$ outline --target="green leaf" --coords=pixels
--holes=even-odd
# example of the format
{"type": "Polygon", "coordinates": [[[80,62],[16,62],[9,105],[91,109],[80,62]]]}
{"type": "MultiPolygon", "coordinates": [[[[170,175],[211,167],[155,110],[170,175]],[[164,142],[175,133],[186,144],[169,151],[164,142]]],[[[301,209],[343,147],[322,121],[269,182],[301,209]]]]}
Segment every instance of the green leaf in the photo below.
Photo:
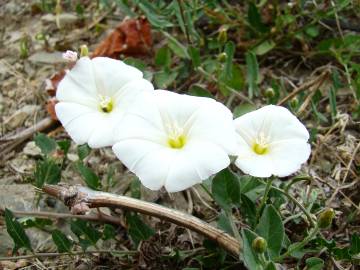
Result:
{"type": "Polygon", "coordinates": [[[258,9],[254,3],[249,3],[248,12],[248,20],[251,26],[256,30],[262,33],[264,33],[269,29],[263,24],[260,13],[258,10],[258,9]]]}
{"type": "Polygon", "coordinates": [[[359,253],[360,253],[360,239],[359,234],[354,233],[351,237],[351,241],[350,250],[349,249],[350,254],[355,255],[359,253]]]}
{"type": "Polygon", "coordinates": [[[246,219],[247,219],[249,224],[252,227],[250,228],[254,228],[256,224],[256,206],[254,202],[246,195],[245,194],[241,194],[241,201],[240,206],[242,213],[246,219]]]}
{"type": "Polygon", "coordinates": [[[166,17],[161,15],[158,11],[159,9],[155,6],[150,3],[152,2],[141,0],[139,4],[138,5],[140,9],[144,12],[151,25],[157,28],[164,28],[173,26],[173,24],[166,19],[166,17]]]}
{"type": "Polygon", "coordinates": [[[170,49],[166,46],[160,48],[157,52],[155,56],[155,65],[160,66],[167,67],[169,68],[171,64],[171,53],[170,49]]]}
{"type": "Polygon", "coordinates": [[[71,230],[78,238],[80,244],[84,251],[85,250],[91,245],[95,246],[97,242],[101,237],[101,236],[100,232],[93,228],[91,224],[89,222],[82,220],[78,219],[76,220],[72,220],[71,223],[71,230]]]}
{"type": "Polygon", "coordinates": [[[105,240],[114,239],[116,235],[116,233],[115,229],[112,225],[106,224],[105,223],[103,232],[102,237],[102,239],[105,240]]]}
{"type": "Polygon", "coordinates": [[[41,150],[43,154],[47,155],[51,153],[56,149],[57,145],[56,141],[51,138],[50,138],[44,134],[40,133],[38,133],[34,138],[35,143],[41,150]]]}
{"type": "Polygon", "coordinates": [[[154,80],[157,87],[161,89],[165,89],[173,83],[178,75],[178,73],[177,71],[173,71],[173,72],[162,70],[164,71],[162,71],[155,73],[155,75],[154,80]]]}
{"type": "Polygon", "coordinates": [[[253,51],[254,51],[256,55],[263,55],[267,53],[273,49],[276,45],[276,43],[272,40],[265,40],[254,48],[253,51]]]}
{"type": "Polygon", "coordinates": [[[276,266],[274,262],[269,262],[266,266],[264,270],[277,270],[276,266]]]}
{"type": "Polygon", "coordinates": [[[39,188],[41,188],[45,183],[50,184],[57,184],[61,179],[61,171],[60,167],[56,164],[54,160],[50,159],[45,159],[45,160],[37,162],[34,174],[35,181],[35,185],[39,188]]]}
{"type": "Polygon", "coordinates": [[[311,257],[311,258],[306,259],[306,264],[307,268],[305,269],[310,270],[322,270],[324,266],[324,261],[320,258],[315,257],[311,257]]]}
{"type": "Polygon", "coordinates": [[[188,93],[191,95],[195,96],[206,97],[214,98],[214,97],[208,90],[197,84],[192,84],[190,88],[188,93]]]}
{"type": "Polygon", "coordinates": [[[137,58],[132,57],[128,57],[124,59],[123,62],[134,67],[135,67],[143,72],[144,72],[147,66],[147,64],[143,61],[137,58]]]}
{"type": "Polygon", "coordinates": [[[225,213],[223,211],[218,217],[217,224],[220,229],[226,232],[231,235],[233,235],[233,231],[229,220],[225,213]]]}
{"type": "Polygon", "coordinates": [[[71,141],[69,140],[63,140],[58,142],[57,143],[57,144],[59,147],[63,152],[65,156],[66,156],[69,150],[71,145],[71,141]]]}
{"type": "Polygon", "coordinates": [[[53,224],[53,221],[49,219],[38,218],[32,217],[22,217],[24,218],[19,218],[18,220],[24,229],[35,227],[40,229],[44,229],[47,226],[49,226],[53,224]]]}
{"type": "Polygon", "coordinates": [[[308,26],[310,27],[305,28],[305,32],[309,37],[314,38],[318,36],[319,34],[319,30],[318,26],[312,25],[313,26],[308,26]]]}
{"type": "Polygon", "coordinates": [[[134,177],[134,179],[132,181],[130,185],[131,197],[139,199],[141,198],[141,184],[140,180],[136,177],[134,177]]]}
{"type": "Polygon", "coordinates": [[[219,78],[219,88],[223,95],[227,96],[230,92],[228,88],[226,87],[230,87],[234,90],[239,91],[243,90],[244,86],[244,77],[243,72],[240,66],[236,64],[235,64],[233,65],[232,66],[232,73],[231,78],[226,78],[225,73],[225,71],[222,71],[219,78]]]}
{"type": "Polygon", "coordinates": [[[233,64],[233,59],[235,51],[235,45],[233,41],[228,41],[225,46],[225,50],[224,50],[227,56],[226,59],[224,70],[226,79],[229,80],[232,78],[233,78],[233,70],[232,72],[233,64]]]}
{"type": "Polygon", "coordinates": [[[168,38],[168,46],[174,53],[176,55],[181,58],[186,59],[190,59],[190,57],[185,46],[182,44],[175,38],[166,32],[162,31],[162,34],[168,38]]]}
{"type": "Polygon", "coordinates": [[[254,270],[258,270],[262,269],[260,261],[257,255],[253,249],[252,247],[252,243],[253,241],[257,236],[255,233],[250,230],[246,229],[242,229],[243,248],[243,252],[242,257],[243,255],[243,260],[248,269],[254,270]]]}
{"type": "Polygon", "coordinates": [[[256,110],[256,106],[252,104],[246,103],[238,105],[234,108],[234,112],[233,113],[235,118],[239,117],[249,112],[256,110]]]}
{"type": "Polygon", "coordinates": [[[95,190],[97,190],[99,189],[101,185],[99,177],[88,167],[83,164],[82,162],[78,162],[76,166],[77,169],[80,173],[85,182],[86,182],[87,186],[95,190]]]}
{"type": "Polygon", "coordinates": [[[13,215],[11,211],[6,208],[5,211],[5,220],[7,231],[11,238],[13,239],[14,243],[13,253],[15,252],[20,248],[25,248],[29,250],[32,250],[30,241],[23,228],[13,215]]]}
{"type": "Polygon", "coordinates": [[[249,98],[253,98],[254,94],[258,93],[258,86],[257,86],[259,82],[259,68],[256,56],[253,52],[247,52],[245,56],[247,71],[247,79],[249,95],[249,98]]]}
{"type": "Polygon", "coordinates": [[[284,227],[280,215],[272,205],[266,205],[266,206],[260,219],[258,225],[256,229],[257,234],[264,238],[267,241],[268,245],[269,257],[272,258],[279,256],[281,250],[284,237],[284,227]]]}
{"type": "Polygon", "coordinates": [[[212,193],[215,200],[225,211],[230,211],[233,204],[238,204],[240,201],[240,185],[238,177],[228,169],[224,169],[217,174],[214,178],[212,182],[212,193]]]}
{"type": "Polygon", "coordinates": [[[84,145],[79,145],[77,148],[78,155],[80,160],[83,160],[90,154],[91,150],[91,148],[87,145],[89,144],[82,144],[84,145]]]}
{"type": "Polygon", "coordinates": [[[200,55],[200,50],[197,48],[191,46],[189,47],[188,48],[188,52],[192,61],[194,67],[196,67],[200,66],[201,62],[200,55]]]}
{"type": "Polygon", "coordinates": [[[334,120],[335,116],[336,118],[337,113],[337,109],[336,105],[337,107],[336,96],[336,91],[334,87],[330,87],[329,92],[329,97],[331,112],[331,114],[334,120]]]}
{"type": "Polygon", "coordinates": [[[152,228],[147,225],[135,214],[130,213],[126,216],[129,227],[129,234],[137,247],[140,241],[149,239],[149,238],[155,234],[155,232],[152,228]]]}
{"type": "Polygon", "coordinates": [[[57,247],[59,253],[70,252],[73,245],[73,242],[64,234],[60,231],[58,230],[54,230],[52,233],[52,237],[53,241],[57,247]]]}

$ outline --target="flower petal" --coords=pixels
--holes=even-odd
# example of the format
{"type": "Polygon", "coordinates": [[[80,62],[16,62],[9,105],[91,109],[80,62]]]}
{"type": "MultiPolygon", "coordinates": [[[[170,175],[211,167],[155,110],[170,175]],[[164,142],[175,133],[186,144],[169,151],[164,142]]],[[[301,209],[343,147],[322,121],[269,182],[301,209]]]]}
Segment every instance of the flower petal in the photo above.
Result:
{"type": "Polygon", "coordinates": [[[208,178],[212,175],[227,167],[230,163],[230,160],[226,152],[220,147],[216,144],[210,142],[193,140],[191,141],[185,146],[184,150],[189,159],[193,163],[197,170],[200,180],[204,180],[208,178]]]}
{"type": "Polygon", "coordinates": [[[282,106],[268,105],[257,110],[246,114],[234,120],[237,132],[250,144],[252,145],[251,138],[255,138],[261,132],[262,132],[270,137],[270,141],[278,141],[290,139],[301,139],[307,141],[309,138],[309,134],[306,128],[289,110],[282,106]]]}
{"type": "Polygon", "coordinates": [[[95,78],[95,82],[97,86],[99,93],[106,96],[114,96],[118,90],[119,90],[127,83],[133,80],[141,80],[143,75],[141,71],[131,66],[126,64],[121,61],[105,57],[96,57],[92,59],[92,67],[94,71],[95,78]]]}
{"type": "Polygon", "coordinates": [[[239,152],[238,157],[235,162],[235,165],[245,173],[255,177],[270,177],[273,173],[273,165],[271,159],[268,155],[258,155],[254,153],[252,149],[245,141],[246,140],[239,139],[239,149],[241,149],[239,152]]]}
{"type": "Polygon", "coordinates": [[[144,79],[138,79],[128,82],[124,85],[115,93],[114,100],[116,105],[120,108],[125,111],[132,107],[134,102],[136,102],[140,97],[143,92],[153,91],[154,89],[153,85],[148,81],[144,79]]]}
{"type": "Polygon", "coordinates": [[[63,79],[62,79],[57,88],[56,97],[59,101],[74,102],[92,107],[96,107],[96,99],[97,91],[95,82],[93,78],[93,73],[91,61],[88,57],[82,57],[70,71],[69,70],[63,79]]]}
{"type": "Polygon", "coordinates": [[[144,186],[152,190],[159,190],[164,184],[168,174],[169,168],[175,157],[175,152],[170,149],[158,144],[149,141],[134,139],[129,139],[117,143],[113,146],[113,150],[116,155],[124,164],[131,171],[137,175],[144,186]]]}
{"type": "Polygon", "coordinates": [[[56,104],[55,109],[58,118],[72,139],[78,144],[83,144],[87,142],[93,131],[101,121],[100,112],[95,111],[85,106],[79,104],[63,102],[59,102],[61,103],[56,104]]]}
{"type": "Polygon", "coordinates": [[[210,99],[193,115],[193,119],[188,121],[193,123],[191,123],[191,127],[189,131],[189,137],[194,138],[198,140],[204,140],[212,142],[216,144],[220,147],[224,149],[228,154],[233,155],[237,154],[236,147],[237,149],[236,139],[237,135],[233,123],[233,118],[232,114],[225,106],[220,103],[210,99]]]}
{"type": "Polygon", "coordinates": [[[301,165],[306,162],[309,157],[311,153],[311,149],[309,144],[305,140],[300,140],[294,139],[296,140],[284,140],[278,143],[274,143],[270,146],[269,155],[273,163],[273,174],[280,177],[284,177],[289,175],[295,172],[300,169],[301,165]]]}
{"type": "Polygon", "coordinates": [[[117,110],[107,114],[108,113],[100,113],[99,121],[96,125],[96,126],[88,140],[88,143],[91,148],[98,148],[102,147],[111,146],[115,143],[114,136],[114,129],[121,120],[123,117],[124,113],[121,111],[117,110]]]}
{"type": "Polygon", "coordinates": [[[195,165],[183,151],[176,152],[175,159],[173,159],[170,167],[168,173],[165,183],[165,189],[169,192],[177,192],[186,189],[191,186],[201,182],[201,180],[195,165]]]}

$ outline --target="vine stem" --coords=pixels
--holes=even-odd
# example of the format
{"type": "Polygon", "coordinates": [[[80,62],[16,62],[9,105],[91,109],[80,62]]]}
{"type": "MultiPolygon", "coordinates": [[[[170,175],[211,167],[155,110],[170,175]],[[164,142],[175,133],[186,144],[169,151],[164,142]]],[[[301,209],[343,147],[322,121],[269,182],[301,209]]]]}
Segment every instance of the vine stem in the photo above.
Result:
{"type": "Polygon", "coordinates": [[[273,189],[283,194],[296,204],[301,210],[305,215],[307,218],[309,222],[312,227],[316,227],[316,224],[313,219],[310,212],[298,201],[297,201],[295,197],[294,197],[288,193],[279,188],[273,186],[272,189],[273,189]]]}
{"type": "Polygon", "coordinates": [[[269,192],[272,186],[272,183],[274,179],[273,177],[272,177],[268,179],[266,186],[265,191],[259,206],[258,210],[256,214],[256,224],[258,224],[260,217],[261,212],[263,208],[265,205],[268,195],[269,192]]]}
{"type": "Polygon", "coordinates": [[[295,251],[303,247],[312,239],[314,238],[319,231],[319,227],[316,225],[308,236],[301,241],[301,242],[289,249],[283,254],[276,258],[275,259],[276,262],[280,262],[284,259],[290,255],[295,251]]]}
{"type": "Polygon", "coordinates": [[[225,211],[227,216],[230,223],[231,228],[235,237],[238,241],[240,243],[242,243],[242,240],[238,229],[234,221],[234,218],[231,212],[232,211],[225,211]]]}
{"type": "Polygon", "coordinates": [[[16,256],[10,257],[0,257],[0,261],[8,261],[12,260],[29,259],[34,258],[49,257],[70,256],[79,255],[89,254],[102,253],[112,253],[120,255],[131,255],[136,254],[139,252],[137,251],[126,251],[106,250],[96,250],[94,251],[78,251],[74,252],[58,253],[35,253],[31,255],[16,256]]]}

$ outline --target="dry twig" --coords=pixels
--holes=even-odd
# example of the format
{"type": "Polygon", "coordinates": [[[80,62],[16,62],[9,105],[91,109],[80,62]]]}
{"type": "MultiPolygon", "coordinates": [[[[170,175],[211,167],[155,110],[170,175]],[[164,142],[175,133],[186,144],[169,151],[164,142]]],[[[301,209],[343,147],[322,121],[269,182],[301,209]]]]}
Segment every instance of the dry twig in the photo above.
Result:
{"type": "Polygon", "coordinates": [[[159,219],[168,221],[196,232],[216,242],[222,247],[230,253],[236,256],[239,255],[241,248],[240,244],[236,239],[224,232],[191,215],[159,205],[124,196],[98,191],[94,191],[88,188],[80,186],[68,185],[45,185],[42,190],[46,193],[59,199],[64,202],[64,204],[71,208],[86,210],[86,208],[108,207],[123,208],[159,218],[159,219]]]}

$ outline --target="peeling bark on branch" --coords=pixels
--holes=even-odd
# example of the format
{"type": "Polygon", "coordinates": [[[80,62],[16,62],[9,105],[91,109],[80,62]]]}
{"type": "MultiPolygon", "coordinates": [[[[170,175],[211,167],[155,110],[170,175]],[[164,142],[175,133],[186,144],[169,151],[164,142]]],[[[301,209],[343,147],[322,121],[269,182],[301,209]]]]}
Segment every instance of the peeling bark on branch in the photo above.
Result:
{"type": "Polygon", "coordinates": [[[241,245],[236,239],[224,232],[191,215],[156,204],[147,202],[132,198],[104,192],[95,191],[85,187],[73,185],[63,185],[45,185],[42,190],[46,193],[57,198],[74,211],[81,209],[79,213],[83,214],[88,208],[107,207],[123,208],[168,221],[196,232],[216,242],[227,251],[233,255],[238,256],[241,249],[241,245]]]}

